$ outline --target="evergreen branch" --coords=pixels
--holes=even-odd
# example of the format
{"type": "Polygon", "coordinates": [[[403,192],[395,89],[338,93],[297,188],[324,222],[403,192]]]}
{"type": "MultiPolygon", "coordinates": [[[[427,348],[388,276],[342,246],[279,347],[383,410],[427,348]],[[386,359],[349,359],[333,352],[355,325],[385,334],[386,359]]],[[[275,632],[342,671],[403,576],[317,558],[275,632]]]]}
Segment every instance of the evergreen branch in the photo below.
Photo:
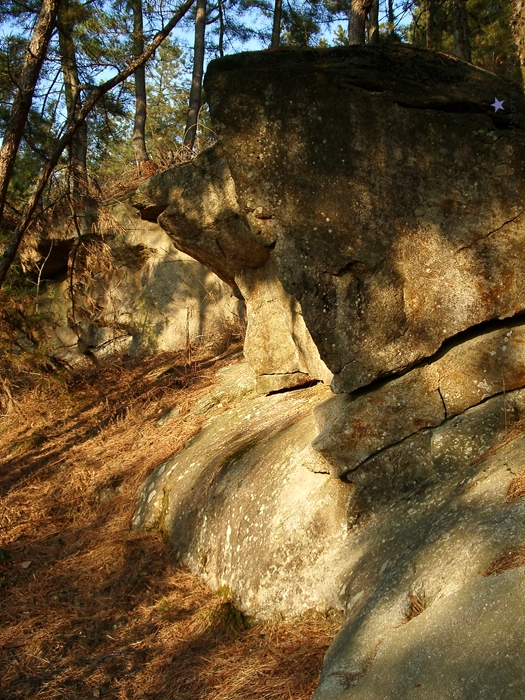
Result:
{"type": "Polygon", "coordinates": [[[164,40],[192,6],[195,0],[186,0],[165,26],[156,35],[150,44],[142,54],[134,60],[130,62],[124,70],[91,91],[77,117],[70,122],[64,133],[57,143],[49,159],[40,172],[30,196],[23,210],[19,221],[7,245],[0,262],[0,287],[2,286],[13,261],[47,183],[63,152],[100,99],[108,92],[131,76],[141,66],[149,59],[164,40]]]}

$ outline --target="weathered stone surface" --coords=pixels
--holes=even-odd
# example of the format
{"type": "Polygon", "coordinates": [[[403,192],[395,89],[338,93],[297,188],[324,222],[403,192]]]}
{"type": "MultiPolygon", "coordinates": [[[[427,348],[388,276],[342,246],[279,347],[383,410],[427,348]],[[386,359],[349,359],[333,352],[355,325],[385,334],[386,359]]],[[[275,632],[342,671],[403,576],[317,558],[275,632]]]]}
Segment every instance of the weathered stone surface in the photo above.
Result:
{"type": "MultiPolygon", "coordinates": [[[[227,586],[241,610],[264,619],[279,613],[289,617],[310,608],[344,610],[347,619],[326,658],[316,700],[348,700],[352,698],[383,698],[382,668],[403,668],[409,657],[389,652],[394,648],[430,633],[428,644],[443,649],[450,627],[450,606],[463,599],[463,620],[475,619],[478,610],[470,592],[483,572],[501,554],[517,548],[525,539],[525,499],[506,503],[508,483],[523,469],[524,436],[482,461],[476,458],[502,434],[505,425],[525,415],[525,389],[490,398],[465,412],[383,450],[351,472],[352,484],[327,476],[322,456],[310,447],[317,430],[311,411],[326,399],[330,389],[322,385],[271,396],[253,397],[253,372],[245,385],[241,380],[245,367],[236,364],[222,374],[221,384],[211,390],[210,397],[230,397],[233,406],[225,410],[216,403],[204,427],[179,454],[157,468],[144,487],[133,520],[134,527],[159,527],[179,557],[216,588],[227,586]],[[423,613],[412,621],[415,601],[423,613]]],[[[425,697],[443,698],[436,666],[430,662],[425,697]]],[[[480,646],[466,646],[462,660],[475,665],[480,646]]],[[[498,640],[508,621],[502,614],[502,625],[493,617],[493,639],[498,640]]],[[[494,589],[493,610],[504,604],[506,592],[494,589]]],[[[509,636],[506,653],[522,652],[509,636]]],[[[477,697],[467,682],[460,697],[477,697]]],[[[447,663],[452,664],[458,648],[451,644],[447,663]]],[[[496,681],[500,666],[493,666],[488,676],[496,681]]]]}
{"type": "Polygon", "coordinates": [[[304,322],[301,308],[297,301],[286,292],[278,278],[273,262],[269,260],[265,265],[255,270],[244,270],[236,275],[237,283],[246,303],[247,327],[244,346],[245,357],[257,373],[260,393],[265,393],[302,383],[310,377],[321,380],[330,385],[332,375],[320,358],[317,348],[313,342],[304,322]]]}
{"type": "Polygon", "coordinates": [[[453,348],[433,365],[438,373],[440,389],[448,416],[453,416],[493,395],[521,387],[525,385],[525,325],[514,325],[509,327],[483,334],[453,348]]]}
{"type": "Polygon", "coordinates": [[[188,163],[171,169],[149,179],[131,196],[130,201],[141,213],[143,218],[157,223],[166,230],[176,247],[208,267],[230,285],[234,286],[236,273],[243,269],[259,267],[268,259],[269,253],[252,235],[245,219],[240,214],[236,196],[236,188],[221,146],[216,145],[188,163]]]}
{"type": "Polygon", "coordinates": [[[497,93],[523,113],[523,97],[513,85],[450,57],[406,46],[393,46],[245,54],[211,62],[205,83],[210,112],[236,186],[239,208],[260,243],[269,247],[284,288],[300,301],[306,324],[327,366],[336,374],[335,390],[351,391],[389,373],[398,372],[433,354],[447,338],[488,319],[512,316],[525,308],[525,274],[522,263],[525,234],[525,145],[521,129],[509,130],[511,114],[495,115],[490,104],[497,93]]]}
{"type": "Polygon", "coordinates": [[[329,409],[329,421],[325,422],[322,404],[316,412],[316,417],[321,431],[318,437],[314,440],[313,445],[328,461],[333,463],[333,472],[336,477],[351,470],[375,453],[425,428],[439,425],[445,418],[445,410],[438,389],[438,382],[435,373],[426,369],[417,369],[363,396],[358,397],[348,396],[338,402],[338,416],[330,421],[333,411],[329,409]]]}
{"type": "MultiPolygon", "coordinates": [[[[86,351],[98,357],[108,354],[126,353],[136,354],[182,349],[190,342],[197,344],[211,341],[239,325],[240,303],[233,296],[229,287],[207,268],[175,248],[167,235],[158,225],[141,220],[136,210],[122,203],[113,206],[114,232],[109,231],[103,240],[92,239],[76,252],[73,279],[74,305],[71,301],[71,279],[60,277],[58,281],[47,284],[39,305],[42,310],[50,311],[57,320],[50,339],[55,354],[70,362],[78,361],[86,351]]],[[[49,234],[60,236],[61,230],[49,234]]],[[[67,256],[63,274],[67,269],[67,256]]]]}
{"type": "Polygon", "coordinates": [[[495,576],[478,578],[464,585],[460,590],[437,602],[414,619],[393,631],[379,648],[371,669],[340,697],[345,700],[410,700],[420,698],[427,700],[463,699],[500,700],[505,697],[519,698],[525,696],[525,672],[523,668],[523,656],[525,652],[523,589],[525,582],[525,570],[521,568],[495,576]]]}
{"type": "MultiPolygon", "coordinates": [[[[385,448],[400,442],[426,428],[439,426],[446,418],[455,416],[497,394],[502,394],[525,385],[525,326],[516,324],[504,327],[467,340],[453,347],[432,363],[416,369],[356,397],[343,395],[335,397],[314,411],[321,432],[312,444],[325,458],[331,466],[331,473],[338,477],[353,469],[385,448]]],[[[455,461],[460,451],[456,450],[451,452],[455,461]]],[[[509,423],[512,414],[509,403],[509,423]]],[[[505,411],[500,413],[503,420],[505,411]]]]}
{"type": "MultiPolygon", "coordinates": [[[[146,219],[158,220],[178,247],[210,267],[227,282],[251,289],[255,280],[259,298],[267,259],[273,289],[276,276],[289,296],[292,316],[300,307],[308,332],[307,345],[317,347],[323,365],[313,372],[300,367],[304,349],[288,339],[274,356],[297,368],[262,370],[261,374],[287,374],[300,371],[324,380],[334,372],[333,389],[350,392],[383,376],[402,372],[435,353],[446,340],[483,321],[511,316],[525,309],[525,273],[521,263],[525,241],[525,138],[511,113],[494,113],[491,94],[501,95],[519,111],[524,109],[522,95],[513,84],[449,56],[401,45],[244,54],[211,62],[206,79],[206,90],[219,143],[191,162],[151,178],[130,199],[146,219]]],[[[249,337],[269,335],[266,328],[252,319],[249,337]]],[[[274,336],[282,340],[290,325],[287,321],[274,336]]],[[[260,341],[250,355],[262,358],[260,341]]]]}
{"type": "Polygon", "coordinates": [[[221,409],[228,408],[238,403],[247,397],[253,397],[256,393],[256,377],[251,367],[245,362],[237,362],[219,371],[218,375],[222,381],[192,407],[190,412],[190,416],[199,415],[204,415],[208,416],[222,412],[221,409]]]}
{"type": "Polygon", "coordinates": [[[305,389],[255,399],[247,396],[232,409],[214,416],[184,450],[156,470],[145,485],[133,522],[134,527],[158,526],[169,540],[179,558],[207,579],[212,587],[228,586],[242,611],[264,618],[279,613],[291,615],[310,609],[340,608],[338,579],[325,577],[327,570],[332,571],[332,559],[347,532],[346,513],[354,488],[323,473],[314,473],[304,466],[300,454],[315,435],[316,429],[310,409],[324,399],[330,390],[324,384],[305,389]]]}
{"type": "MultiPolygon", "coordinates": [[[[486,461],[474,466],[459,476],[412,493],[409,497],[385,508],[374,518],[363,525],[347,543],[345,587],[341,594],[346,601],[347,621],[327,653],[319,686],[314,695],[314,700],[336,700],[416,697],[416,682],[421,683],[422,697],[438,699],[484,697],[483,690],[489,679],[492,687],[502,678],[503,666],[486,664],[487,676],[478,675],[480,685],[472,686],[472,675],[454,676],[454,659],[460,656],[461,633],[457,627],[457,641],[451,640],[446,658],[439,652],[443,667],[450,668],[457,695],[442,691],[446,679],[439,679],[438,664],[433,665],[430,651],[441,647],[440,630],[448,634],[454,619],[466,622],[480,614],[472,591],[492,584],[477,584],[481,575],[498,556],[515,548],[525,540],[525,500],[507,505],[505,495],[510,479],[522,469],[525,439],[521,438],[486,461]],[[412,639],[411,624],[421,645],[420,653],[427,650],[429,677],[415,679],[410,687],[402,681],[397,685],[397,662],[406,671],[409,661],[424,663],[415,648],[412,656],[397,655],[392,648],[412,639]],[[425,612],[408,622],[414,614],[414,599],[425,612]],[[449,613],[457,600],[463,600],[463,610],[456,609],[456,616],[449,613]],[[390,662],[393,676],[382,674],[390,662]],[[424,616],[430,617],[428,628],[424,616]]],[[[492,617],[492,632],[487,634],[487,645],[504,636],[510,627],[504,611],[507,600],[504,590],[499,594],[496,586],[493,599],[486,610],[501,611],[492,617]]],[[[472,644],[466,646],[462,659],[466,666],[479,669],[485,637],[473,635],[472,644]]],[[[521,640],[508,633],[504,652],[522,654],[521,640]]]]}
{"type": "MultiPolygon", "coordinates": [[[[457,613],[466,628],[475,619],[481,637],[487,631],[473,594],[489,595],[491,584],[478,579],[495,558],[525,542],[525,499],[506,503],[506,489],[523,466],[524,437],[484,459],[511,424],[525,417],[525,326],[518,315],[525,310],[525,141],[510,112],[494,114],[493,94],[525,111],[515,86],[453,58],[410,47],[392,46],[309,51],[283,51],[228,57],[209,66],[206,89],[219,144],[190,164],[145,183],[133,200],[147,218],[157,217],[179,247],[190,250],[241,291],[246,301],[248,324],[245,354],[254,371],[245,394],[226,410],[218,388],[196,411],[209,417],[202,431],[177,455],[157,469],[143,489],[133,526],[160,527],[179,557],[216,587],[227,585],[240,609],[260,617],[333,607],[344,610],[348,619],[328,654],[315,700],[396,698],[387,676],[403,675],[398,698],[421,696],[419,675],[428,668],[424,697],[487,697],[505,675],[504,664],[485,665],[486,675],[462,677],[457,668],[475,666],[482,647],[473,643],[457,654],[450,616],[458,601],[465,607],[457,613]],[[314,377],[329,381],[333,371],[334,398],[321,386],[255,398],[253,393],[279,390],[314,377]],[[426,642],[438,661],[405,651],[426,642]]],[[[492,618],[494,650],[499,644],[508,618],[492,618]]],[[[511,590],[496,584],[490,590],[501,598],[500,610],[511,590]]],[[[509,639],[504,653],[521,655],[524,646],[509,639]]]]}

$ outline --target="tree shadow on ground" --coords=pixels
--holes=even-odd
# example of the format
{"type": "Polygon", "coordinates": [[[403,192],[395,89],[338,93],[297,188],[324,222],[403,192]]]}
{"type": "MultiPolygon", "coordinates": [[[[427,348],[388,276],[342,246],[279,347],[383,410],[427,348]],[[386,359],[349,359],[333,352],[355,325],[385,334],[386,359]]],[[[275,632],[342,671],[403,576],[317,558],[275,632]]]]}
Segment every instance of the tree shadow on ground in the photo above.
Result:
{"type": "Polygon", "coordinates": [[[2,609],[0,624],[0,699],[121,698],[284,699],[307,700],[315,687],[324,654],[336,629],[334,622],[314,615],[292,623],[282,621],[264,625],[247,624],[228,601],[213,595],[203,582],[178,565],[157,532],[131,532],[129,526],[139,488],[153,467],[176,452],[201,427],[199,416],[184,422],[185,406],[203,396],[221,364],[192,374],[193,378],[185,388],[169,382],[181,379],[173,369],[182,363],[167,357],[108,368],[64,390],[16,397],[29,425],[23,426],[14,414],[7,419],[0,439],[8,445],[29,432],[44,431],[46,443],[0,460],[0,582],[2,609]],[[181,416],[159,427],[155,424],[160,412],[175,404],[182,406],[181,416]]]}

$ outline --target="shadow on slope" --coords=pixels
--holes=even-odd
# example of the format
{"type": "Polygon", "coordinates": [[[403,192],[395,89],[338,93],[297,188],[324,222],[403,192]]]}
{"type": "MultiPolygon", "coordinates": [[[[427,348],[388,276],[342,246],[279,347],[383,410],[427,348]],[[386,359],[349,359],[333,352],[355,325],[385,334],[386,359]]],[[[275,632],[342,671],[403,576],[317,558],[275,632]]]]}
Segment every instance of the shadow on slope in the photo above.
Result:
{"type": "Polygon", "coordinates": [[[153,468],[178,450],[201,428],[199,416],[184,421],[189,406],[208,391],[216,370],[232,359],[185,366],[182,356],[164,355],[141,362],[119,363],[102,368],[98,374],[78,378],[68,386],[39,387],[15,397],[20,413],[12,411],[0,429],[3,456],[0,462],[0,579],[2,614],[0,620],[0,699],[104,698],[250,699],[254,698],[307,700],[315,687],[323,656],[335,630],[335,623],[320,617],[252,626],[235,613],[226,593],[222,599],[212,594],[202,581],[178,566],[157,532],[130,533],[129,524],[139,487],[153,468]],[[157,419],[175,405],[181,410],[178,416],[158,427],[157,419]],[[30,439],[41,434],[42,442],[30,439]]]}

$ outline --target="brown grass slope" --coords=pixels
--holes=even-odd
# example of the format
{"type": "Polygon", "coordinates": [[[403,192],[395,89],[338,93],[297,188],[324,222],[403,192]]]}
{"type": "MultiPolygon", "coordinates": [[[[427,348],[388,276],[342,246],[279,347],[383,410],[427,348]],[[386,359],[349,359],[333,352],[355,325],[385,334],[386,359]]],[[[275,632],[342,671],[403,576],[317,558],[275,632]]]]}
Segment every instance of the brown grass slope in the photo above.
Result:
{"type": "Polygon", "coordinates": [[[249,626],[229,601],[213,595],[204,583],[175,562],[156,532],[130,532],[130,521],[140,486],[151,470],[178,450],[200,427],[199,418],[183,421],[189,406],[207,391],[218,368],[229,361],[187,364],[182,355],[164,355],[140,361],[115,362],[90,374],[42,379],[14,394],[0,423],[0,698],[38,700],[91,698],[205,700],[307,700],[315,687],[325,651],[335,631],[335,623],[315,615],[291,622],[249,626]],[[157,418],[176,405],[182,409],[178,417],[156,428],[157,418]]]}

